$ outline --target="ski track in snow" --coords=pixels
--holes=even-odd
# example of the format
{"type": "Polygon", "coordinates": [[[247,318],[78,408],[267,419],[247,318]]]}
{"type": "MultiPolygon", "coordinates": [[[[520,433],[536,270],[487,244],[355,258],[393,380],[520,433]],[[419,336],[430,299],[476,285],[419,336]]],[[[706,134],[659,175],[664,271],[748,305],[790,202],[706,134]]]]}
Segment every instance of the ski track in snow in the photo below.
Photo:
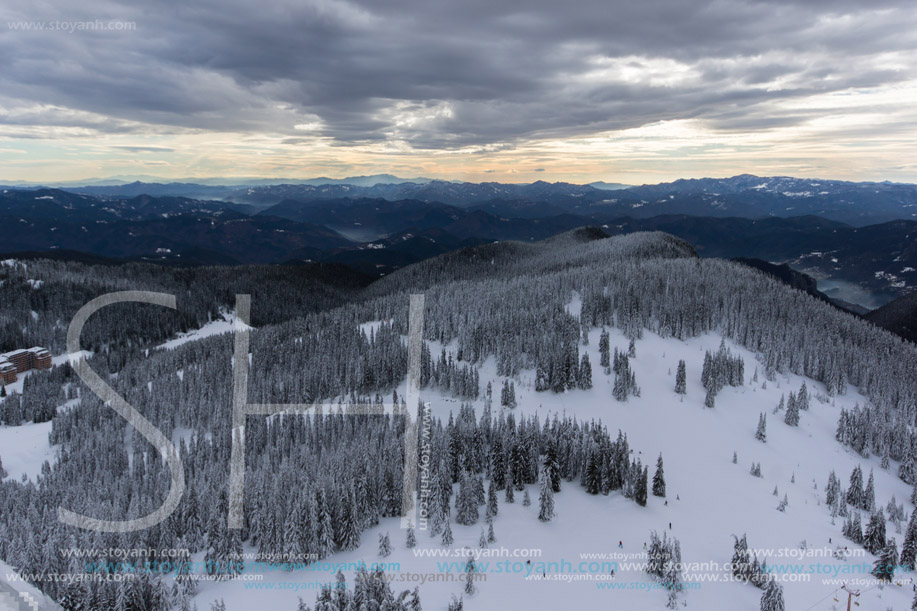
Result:
{"type": "Polygon", "coordinates": [[[198,329],[179,334],[174,338],[156,347],[156,349],[165,349],[170,350],[175,349],[187,343],[200,340],[205,338],[232,332],[239,326],[243,324],[240,321],[236,320],[234,314],[224,312],[222,320],[214,320],[207,323],[198,329]]]}

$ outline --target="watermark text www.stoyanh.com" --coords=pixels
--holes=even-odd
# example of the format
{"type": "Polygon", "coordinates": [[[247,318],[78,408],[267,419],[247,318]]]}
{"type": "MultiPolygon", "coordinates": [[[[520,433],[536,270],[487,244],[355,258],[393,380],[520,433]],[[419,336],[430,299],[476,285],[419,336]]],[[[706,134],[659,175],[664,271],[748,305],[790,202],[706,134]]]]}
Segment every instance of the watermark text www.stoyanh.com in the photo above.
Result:
{"type": "Polygon", "coordinates": [[[70,34],[78,32],[116,32],[137,31],[137,22],[117,20],[97,20],[73,21],[60,20],[40,21],[21,21],[7,22],[7,29],[13,31],[66,33],[70,34]]]}

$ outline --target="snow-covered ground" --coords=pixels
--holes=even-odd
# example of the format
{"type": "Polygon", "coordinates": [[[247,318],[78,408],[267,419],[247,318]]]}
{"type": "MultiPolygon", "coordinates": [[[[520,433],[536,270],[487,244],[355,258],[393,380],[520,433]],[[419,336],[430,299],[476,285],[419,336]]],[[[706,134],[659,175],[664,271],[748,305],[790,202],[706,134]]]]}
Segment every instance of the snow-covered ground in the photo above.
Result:
{"type": "Polygon", "coordinates": [[[50,444],[48,436],[51,430],[52,422],[46,422],[37,424],[29,423],[18,426],[0,426],[0,459],[9,477],[18,480],[24,475],[33,480],[40,474],[43,461],[53,462],[54,450],[50,444]]]}
{"type": "MultiPolygon", "coordinates": [[[[715,333],[682,341],[646,333],[636,344],[637,356],[631,361],[642,396],[620,404],[611,397],[612,378],[601,371],[596,328],[585,347],[593,364],[594,389],[560,394],[534,392],[534,373],[526,370],[516,381],[517,413],[574,415],[580,420],[601,419],[614,435],[620,428],[652,475],[659,452],[664,455],[668,500],[651,496],[643,509],[616,492],[608,496],[588,496],[577,482],[566,483],[556,498],[556,518],[547,524],[537,521],[538,487],[529,487],[533,505],[523,508],[521,492],[512,506],[505,503],[500,493],[500,512],[494,523],[496,539],[490,550],[541,550],[528,566],[526,557],[481,557],[479,567],[488,562],[487,581],[478,583],[478,593],[465,600],[465,609],[663,609],[667,592],[652,588],[652,580],[639,569],[618,565],[613,589],[608,589],[609,569],[595,556],[584,558],[581,554],[641,554],[651,530],[666,531],[680,540],[684,563],[709,563],[695,572],[707,579],[679,596],[689,609],[718,610],[757,609],[762,591],[750,585],[728,582],[728,570],[715,570],[732,560],[733,536],[747,533],[750,547],[774,550],[764,557],[770,565],[795,565],[779,573],[819,570],[822,574],[792,575],[783,580],[787,610],[843,609],[847,600],[837,592],[843,580],[872,579],[868,572],[875,558],[868,554],[843,560],[824,556],[825,550],[846,544],[856,555],[862,549],[841,536],[842,518],[833,523],[823,496],[829,472],[834,469],[845,487],[855,464],[875,473],[876,503],[883,508],[893,495],[910,513],[910,487],[896,477],[897,464],[884,471],[876,458],[863,459],[833,439],[840,409],[867,401],[852,388],[844,395],[822,403],[823,385],[806,378],[812,409],[802,412],[799,428],[783,424],[783,414],[772,414],[782,394],[798,390],[804,378],[780,375],[763,388],[764,368],[750,352],[726,343],[744,358],[746,386],[722,389],[712,410],[702,407],[705,393],[700,380],[704,350],[716,351],[722,338],[715,333]],[[688,386],[683,402],[673,391],[679,358],[687,362],[688,386]],[[760,412],[767,413],[767,443],[753,439],[760,412]],[[571,569],[559,573],[539,562],[571,563],[571,569]],[[761,462],[762,479],[749,475],[751,462],[761,462]],[[784,513],[775,509],[785,494],[790,502],[784,513]],[[808,556],[794,557],[805,540],[808,556]],[[537,574],[543,568],[547,580],[525,579],[537,574]],[[508,570],[498,571],[500,563],[509,560],[508,570]],[[758,367],[758,383],[749,383],[758,367]],[[739,463],[731,463],[736,450],[739,463]]],[[[318,583],[333,582],[337,564],[387,562],[396,592],[419,585],[424,609],[445,609],[452,595],[460,596],[463,584],[444,575],[440,562],[465,564],[462,558],[437,558],[415,555],[420,547],[441,551],[440,538],[417,532],[418,549],[406,550],[398,519],[392,518],[363,533],[360,549],[331,556],[316,570],[266,573],[261,581],[202,583],[196,602],[203,609],[215,598],[223,598],[229,610],[295,609],[298,596],[313,605],[318,583]],[[395,551],[386,559],[377,557],[378,533],[389,532],[395,551]]],[[[908,574],[898,586],[851,585],[862,590],[860,609],[909,609],[912,593],[908,574]]],[[[476,551],[483,521],[471,528],[453,524],[456,551],[468,546],[476,551]]],[[[461,402],[431,390],[422,392],[437,416],[446,418],[461,402]]],[[[498,411],[501,384],[492,357],[481,366],[482,392],[491,379],[498,411]]],[[[611,329],[611,346],[626,351],[628,341],[619,331],[611,329]]],[[[901,544],[903,538],[889,522],[888,531],[901,544]]],[[[352,585],[354,570],[342,570],[352,585]]],[[[567,309],[577,309],[575,296],[567,309]]],[[[479,415],[484,399],[475,402],[479,415]]]]}
{"type": "Polygon", "coordinates": [[[23,609],[30,609],[36,611],[44,611],[61,610],[60,606],[33,586],[21,579],[13,567],[0,560],[0,611],[23,609]]]}
{"type": "Polygon", "coordinates": [[[92,352],[85,350],[79,351],[81,352],[70,354],[66,353],[52,357],[52,366],[57,366],[70,363],[82,357],[88,358],[92,356],[92,352]]]}
{"type": "MultiPolygon", "coordinates": [[[[18,426],[0,426],[0,459],[10,478],[21,479],[23,475],[33,480],[40,474],[42,465],[45,460],[53,463],[55,451],[51,445],[48,436],[51,430],[52,422],[46,422],[37,424],[31,422],[18,426]]],[[[42,375],[37,369],[19,373],[16,382],[6,385],[7,394],[22,394],[25,378],[31,375],[42,375]]],[[[64,354],[52,356],[52,367],[64,365],[80,355],[88,357],[93,354],[88,351],[82,351],[74,355],[64,354]]],[[[72,399],[59,406],[58,410],[75,408],[79,403],[79,399],[72,399]]]]}
{"type": "Polygon", "coordinates": [[[235,318],[234,314],[223,312],[222,319],[210,321],[200,328],[184,333],[180,333],[174,338],[158,346],[157,349],[174,349],[189,342],[196,341],[213,336],[232,332],[242,323],[235,318]]]}

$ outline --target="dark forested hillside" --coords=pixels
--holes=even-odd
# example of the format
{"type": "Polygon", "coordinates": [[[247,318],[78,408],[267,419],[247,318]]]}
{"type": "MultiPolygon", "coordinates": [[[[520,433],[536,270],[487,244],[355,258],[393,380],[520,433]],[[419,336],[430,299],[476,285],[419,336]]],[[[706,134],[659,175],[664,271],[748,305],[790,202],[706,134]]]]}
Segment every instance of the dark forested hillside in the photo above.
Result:
{"type": "Polygon", "coordinates": [[[917,343],[917,292],[912,292],[908,294],[898,298],[879,308],[870,312],[866,316],[867,320],[912,342],[917,343]]]}
{"type": "Polygon", "coordinates": [[[336,264],[305,264],[282,266],[195,267],[186,269],[138,263],[93,265],[84,263],[35,259],[24,261],[5,261],[0,268],[0,352],[36,345],[46,346],[56,353],[63,352],[68,322],[78,309],[95,297],[114,291],[140,290],[173,294],[177,297],[177,312],[151,306],[122,304],[110,306],[116,314],[92,318],[83,335],[83,344],[88,349],[140,346],[163,340],[177,333],[195,329],[233,309],[236,294],[253,294],[253,324],[274,324],[344,303],[372,279],[345,266],[336,264]]]}
{"type": "MultiPolygon", "coordinates": [[[[581,226],[602,225],[609,235],[639,231],[665,231],[691,242],[701,256],[758,258],[777,264],[785,263],[821,281],[849,285],[861,293],[860,304],[870,309],[907,292],[917,284],[917,222],[905,213],[900,219],[866,226],[846,224],[819,210],[790,206],[778,215],[750,199],[745,206],[685,206],[667,196],[654,203],[617,191],[592,191],[619,199],[596,201],[587,186],[540,183],[524,185],[433,183],[421,185],[402,184],[355,188],[347,185],[289,185],[254,188],[254,193],[282,195],[283,200],[255,215],[253,207],[222,201],[202,201],[173,196],[97,197],[58,190],[7,190],[0,194],[0,253],[64,250],[121,259],[149,261],[172,265],[222,265],[300,261],[341,262],[378,277],[406,265],[462,247],[490,241],[537,241],[581,226]],[[409,199],[386,199],[422,186],[426,190],[409,199]],[[467,199],[482,189],[496,197],[482,201],[467,199]],[[441,191],[452,204],[424,198],[441,191]]],[[[711,182],[684,185],[684,198],[711,198],[711,182]]],[[[745,197],[746,182],[732,180],[723,185],[728,195],[745,197]]],[[[755,198],[774,196],[772,190],[750,189],[755,198]]],[[[648,194],[669,186],[644,187],[648,194]]]]}

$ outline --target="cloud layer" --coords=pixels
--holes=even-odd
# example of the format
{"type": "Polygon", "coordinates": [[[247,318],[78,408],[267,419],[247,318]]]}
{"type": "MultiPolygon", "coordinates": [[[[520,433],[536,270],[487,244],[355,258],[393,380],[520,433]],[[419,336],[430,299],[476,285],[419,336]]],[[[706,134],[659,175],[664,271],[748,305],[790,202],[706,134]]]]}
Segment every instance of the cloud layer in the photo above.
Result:
{"type": "MultiPolygon", "coordinates": [[[[864,129],[863,119],[876,109],[872,95],[904,90],[917,78],[917,13],[908,1],[813,1],[653,0],[648,2],[554,1],[463,2],[306,0],[165,2],[133,6],[107,0],[32,2],[13,0],[0,10],[0,121],[0,139],[89,139],[117,135],[159,139],[154,146],[141,140],[117,143],[123,153],[165,152],[178,146],[168,139],[220,133],[274,139],[277,144],[322,151],[366,146],[392,155],[483,154],[523,149],[539,142],[606,136],[662,122],[693,122],[712,134],[755,133],[804,127],[827,116],[845,116],[836,129],[864,129]],[[48,29],[54,22],[70,24],[67,29],[48,29]]],[[[882,109],[884,130],[913,130],[915,118],[907,104],[891,103],[882,109]]]]}

